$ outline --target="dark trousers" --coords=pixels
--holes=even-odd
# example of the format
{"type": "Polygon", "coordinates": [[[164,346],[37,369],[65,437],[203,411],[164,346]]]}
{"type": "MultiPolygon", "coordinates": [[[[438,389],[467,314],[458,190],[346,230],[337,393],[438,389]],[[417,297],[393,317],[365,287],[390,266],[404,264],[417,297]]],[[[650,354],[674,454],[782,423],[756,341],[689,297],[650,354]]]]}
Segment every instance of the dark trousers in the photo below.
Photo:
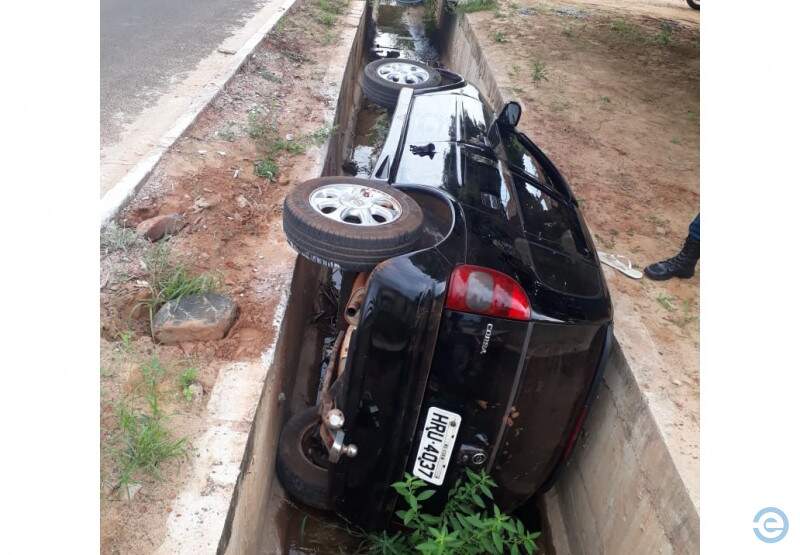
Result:
{"type": "Polygon", "coordinates": [[[689,237],[699,242],[700,240],[700,215],[699,213],[691,223],[689,227],[689,237]]]}

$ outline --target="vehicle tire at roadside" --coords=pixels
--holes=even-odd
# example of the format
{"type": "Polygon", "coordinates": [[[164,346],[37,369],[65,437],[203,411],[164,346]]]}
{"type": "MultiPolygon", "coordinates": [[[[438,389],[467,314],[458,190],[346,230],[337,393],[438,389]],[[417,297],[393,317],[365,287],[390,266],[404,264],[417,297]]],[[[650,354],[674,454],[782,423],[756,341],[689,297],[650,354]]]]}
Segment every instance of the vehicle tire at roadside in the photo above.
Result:
{"type": "Polygon", "coordinates": [[[372,62],[366,65],[362,74],[362,79],[361,83],[363,92],[371,102],[390,109],[396,105],[400,91],[405,87],[420,89],[435,87],[441,83],[441,74],[435,69],[423,63],[409,59],[397,58],[384,58],[372,62]]]}
{"type": "Polygon", "coordinates": [[[280,436],[276,460],[276,473],[283,487],[290,496],[308,506],[323,510],[332,510],[328,470],[313,460],[307,449],[309,442],[314,440],[310,436],[315,432],[314,427],[321,423],[316,407],[310,407],[291,417],[284,426],[280,436]]]}
{"type": "Polygon", "coordinates": [[[420,207],[412,198],[401,191],[378,180],[350,177],[324,177],[304,182],[293,188],[284,201],[283,228],[289,244],[303,256],[314,262],[327,267],[339,267],[347,271],[366,271],[383,261],[412,251],[422,231],[423,216],[420,207]]]}

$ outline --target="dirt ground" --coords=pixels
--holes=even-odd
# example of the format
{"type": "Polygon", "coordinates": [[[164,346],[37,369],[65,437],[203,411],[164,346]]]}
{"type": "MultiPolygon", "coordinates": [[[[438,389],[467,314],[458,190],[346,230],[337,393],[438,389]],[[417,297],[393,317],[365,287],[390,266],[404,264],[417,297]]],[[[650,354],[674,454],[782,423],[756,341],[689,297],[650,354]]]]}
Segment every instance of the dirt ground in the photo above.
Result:
{"type": "Polygon", "coordinates": [[[338,83],[324,83],[329,49],[340,39],[336,22],[347,6],[345,1],[309,2],[298,0],[227,88],[159,164],[152,177],[118,219],[119,226],[131,228],[149,216],[180,212],[187,225],[167,241],[170,259],[183,263],[191,273],[211,272],[221,277],[222,291],[237,301],[240,316],[224,340],[168,347],[153,344],[149,334],[149,317],[139,302],[147,298],[148,274],[142,262],[154,247],[141,241],[119,247],[106,247],[101,253],[101,549],[103,553],[148,553],[163,541],[165,518],[191,467],[192,442],[203,433],[202,420],[206,395],[189,401],[183,396],[178,377],[189,367],[198,369],[196,380],[207,395],[212,389],[219,369],[226,361],[258,360],[272,339],[272,318],[281,295],[275,284],[284,283],[293,258],[281,236],[281,205],[288,185],[307,168],[329,132],[322,121],[330,102],[325,93],[338,83]],[[160,479],[144,475],[137,476],[143,487],[131,501],[118,499],[119,466],[115,454],[120,447],[118,408],[124,402],[135,408],[145,408],[141,368],[155,355],[165,370],[158,388],[160,405],[173,438],[186,438],[187,454],[159,466],[160,479]],[[256,175],[256,164],[268,159],[262,169],[269,177],[256,175]]]}
{"type": "MultiPolygon", "coordinates": [[[[599,250],[628,256],[638,268],[676,254],[686,236],[688,225],[699,210],[699,15],[680,0],[623,1],[619,0],[575,0],[568,3],[499,0],[499,9],[469,14],[499,85],[510,98],[517,98],[524,106],[520,127],[549,155],[571,183],[599,250]]],[[[699,467],[699,272],[690,280],[651,281],[646,278],[636,281],[604,266],[614,303],[617,334],[664,429],[688,486],[697,502],[699,467]]]]}

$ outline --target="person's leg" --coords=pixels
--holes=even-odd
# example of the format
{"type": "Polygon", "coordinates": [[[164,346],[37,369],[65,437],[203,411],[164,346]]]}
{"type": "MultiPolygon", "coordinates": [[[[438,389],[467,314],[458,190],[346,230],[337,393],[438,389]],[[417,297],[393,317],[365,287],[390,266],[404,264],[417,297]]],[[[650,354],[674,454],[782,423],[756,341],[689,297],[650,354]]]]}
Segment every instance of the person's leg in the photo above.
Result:
{"type": "Polygon", "coordinates": [[[691,223],[689,227],[689,237],[699,242],[700,240],[700,215],[699,213],[691,223]]]}
{"type": "Polygon", "coordinates": [[[676,256],[650,265],[646,267],[644,272],[650,279],[657,280],[666,280],[674,277],[685,278],[690,278],[694,275],[696,264],[700,256],[700,217],[699,213],[689,226],[689,233],[680,252],[676,256]]]}

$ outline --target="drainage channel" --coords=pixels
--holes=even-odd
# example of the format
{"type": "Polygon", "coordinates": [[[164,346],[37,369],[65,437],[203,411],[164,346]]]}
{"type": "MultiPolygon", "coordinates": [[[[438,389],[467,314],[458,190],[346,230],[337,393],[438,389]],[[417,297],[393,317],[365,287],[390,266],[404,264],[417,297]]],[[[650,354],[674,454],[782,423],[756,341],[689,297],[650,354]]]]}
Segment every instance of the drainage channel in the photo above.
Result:
{"type": "MultiPolygon", "coordinates": [[[[384,57],[397,57],[418,60],[435,67],[443,67],[455,25],[442,0],[408,3],[395,0],[380,0],[366,5],[358,40],[351,53],[336,117],[337,130],[333,135],[322,175],[351,175],[368,177],[371,173],[388,131],[391,119],[391,112],[367,101],[360,89],[359,80],[363,67],[372,60],[384,57]]],[[[280,368],[275,386],[280,407],[276,412],[277,424],[315,402],[322,372],[338,332],[336,312],[340,295],[349,289],[340,272],[321,267],[298,256],[274,364],[280,368]]],[[[364,538],[334,515],[320,512],[296,504],[286,496],[273,473],[266,474],[273,482],[255,538],[250,539],[248,553],[313,553],[322,555],[362,552],[364,538]]],[[[536,509],[524,519],[536,523],[536,509]]],[[[265,394],[262,403],[270,396],[265,394]]]]}
{"type": "MultiPolygon", "coordinates": [[[[441,4],[435,0],[407,4],[396,0],[381,0],[366,6],[361,44],[354,45],[354,55],[342,89],[344,95],[349,90],[351,98],[341,100],[337,110],[338,128],[332,139],[323,174],[369,176],[384,142],[391,118],[389,111],[367,101],[358,85],[361,69],[369,62],[380,57],[400,57],[418,60],[439,67],[444,42],[439,31],[441,4]]],[[[287,343],[286,353],[295,352],[297,356],[286,356],[282,391],[284,398],[281,417],[285,418],[314,403],[323,368],[337,333],[336,312],[342,287],[342,275],[337,271],[323,268],[298,257],[286,317],[289,322],[303,322],[303,331],[295,329],[287,335],[285,325],[281,341],[287,343]]],[[[275,479],[255,547],[256,553],[313,553],[322,555],[357,552],[364,539],[335,516],[301,506],[288,499],[275,479]]]]}

